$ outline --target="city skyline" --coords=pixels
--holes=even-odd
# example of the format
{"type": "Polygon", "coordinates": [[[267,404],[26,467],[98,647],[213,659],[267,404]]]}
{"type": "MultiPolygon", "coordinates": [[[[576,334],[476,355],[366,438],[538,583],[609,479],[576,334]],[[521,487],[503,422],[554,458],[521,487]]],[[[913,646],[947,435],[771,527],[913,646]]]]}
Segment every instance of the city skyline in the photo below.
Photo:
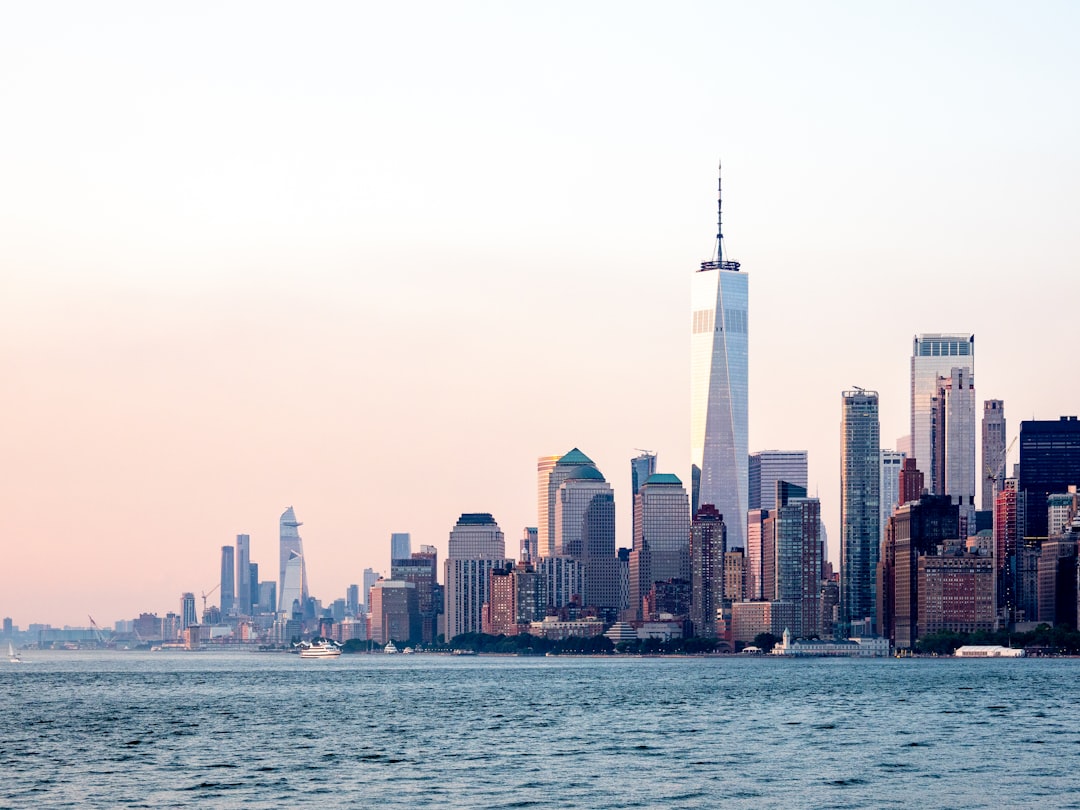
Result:
{"type": "Polygon", "coordinates": [[[1075,298],[1078,112],[1061,103],[1077,86],[1071,39],[1080,12],[1066,4],[893,9],[785,5],[780,15],[760,9],[690,5],[656,17],[639,6],[580,8],[572,28],[557,9],[430,8],[422,23],[396,9],[335,10],[332,26],[239,5],[210,20],[200,9],[121,13],[69,6],[62,22],[32,6],[3,11],[0,97],[16,123],[3,135],[0,350],[9,389],[0,541],[9,573],[0,613],[26,623],[81,624],[88,612],[104,624],[142,610],[176,611],[180,593],[208,591],[219,580],[220,548],[245,533],[264,580],[274,580],[279,513],[289,503],[303,516],[308,590],[326,601],[360,580],[365,567],[388,570],[387,539],[398,530],[446,555],[448,529],[462,512],[489,511],[511,539],[536,522],[536,457],[580,446],[606,473],[615,495],[618,547],[631,546],[630,460],[639,446],[657,453],[657,469],[690,484],[688,315],[692,269],[709,257],[716,159],[723,157],[731,251],[752,274],[748,449],[808,450],[808,494],[819,497],[832,562],[839,563],[839,392],[857,384],[880,392],[882,448],[907,433],[911,336],[955,329],[979,336],[977,399],[1006,402],[1011,442],[1023,421],[1080,412],[1080,385],[1051,359],[1070,341],[1066,317],[1047,312],[1046,300],[1075,298]],[[180,527],[174,516],[195,510],[199,519],[180,527]],[[709,31],[731,33],[719,51],[709,31]]]}

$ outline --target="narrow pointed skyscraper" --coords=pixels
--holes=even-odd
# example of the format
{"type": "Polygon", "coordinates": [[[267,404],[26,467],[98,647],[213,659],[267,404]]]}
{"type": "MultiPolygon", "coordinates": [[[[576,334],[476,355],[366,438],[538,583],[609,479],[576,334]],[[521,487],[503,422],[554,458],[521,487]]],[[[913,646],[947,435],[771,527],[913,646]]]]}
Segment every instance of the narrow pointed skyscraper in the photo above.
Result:
{"type": "Polygon", "coordinates": [[[297,529],[303,524],[297,521],[294,510],[291,505],[281,515],[279,521],[279,561],[280,565],[279,576],[278,604],[280,611],[287,612],[291,611],[291,601],[298,593],[302,610],[308,598],[308,590],[306,566],[293,562],[298,566],[299,581],[288,591],[289,601],[286,601],[287,589],[287,580],[286,576],[290,562],[298,558],[302,561],[304,552],[302,540],[297,529]]]}
{"type": "Polygon", "coordinates": [[[691,398],[692,510],[695,514],[702,505],[712,504],[724,518],[728,548],[746,548],[746,527],[748,503],[748,280],[739,263],[725,259],[722,229],[722,197],[718,180],[718,226],[713,259],[703,262],[692,279],[691,398]]]}

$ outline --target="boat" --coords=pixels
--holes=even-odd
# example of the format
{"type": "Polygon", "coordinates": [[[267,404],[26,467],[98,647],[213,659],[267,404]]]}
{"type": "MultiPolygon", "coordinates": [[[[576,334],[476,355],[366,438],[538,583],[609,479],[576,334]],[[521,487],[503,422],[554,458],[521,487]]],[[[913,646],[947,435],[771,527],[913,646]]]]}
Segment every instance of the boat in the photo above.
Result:
{"type": "Polygon", "coordinates": [[[403,649],[402,653],[405,655],[409,655],[414,654],[414,650],[412,647],[408,646],[403,649]]]}
{"type": "Polygon", "coordinates": [[[392,640],[384,647],[383,652],[386,654],[395,654],[399,652],[398,648],[394,644],[392,640]]]}
{"type": "Polygon", "coordinates": [[[21,663],[22,659],[17,655],[13,646],[13,643],[9,641],[8,650],[9,659],[9,663],[21,663]]]}
{"type": "Polygon", "coordinates": [[[323,639],[314,639],[309,643],[301,643],[299,654],[301,658],[328,658],[341,656],[342,652],[340,645],[330,639],[323,639]]]}

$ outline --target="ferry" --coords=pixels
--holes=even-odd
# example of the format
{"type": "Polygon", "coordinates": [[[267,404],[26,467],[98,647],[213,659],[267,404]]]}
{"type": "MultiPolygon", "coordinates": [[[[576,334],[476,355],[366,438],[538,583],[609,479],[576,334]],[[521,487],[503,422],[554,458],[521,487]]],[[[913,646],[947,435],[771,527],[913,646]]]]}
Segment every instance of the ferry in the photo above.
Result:
{"type": "Polygon", "coordinates": [[[329,639],[314,639],[308,644],[301,644],[299,654],[301,658],[328,658],[341,656],[342,652],[340,645],[329,639]]]}
{"type": "Polygon", "coordinates": [[[383,652],[386,654],[395,654],[399,652],[398,648],[394,644],[392,640],[384,647],[383,652]]]}

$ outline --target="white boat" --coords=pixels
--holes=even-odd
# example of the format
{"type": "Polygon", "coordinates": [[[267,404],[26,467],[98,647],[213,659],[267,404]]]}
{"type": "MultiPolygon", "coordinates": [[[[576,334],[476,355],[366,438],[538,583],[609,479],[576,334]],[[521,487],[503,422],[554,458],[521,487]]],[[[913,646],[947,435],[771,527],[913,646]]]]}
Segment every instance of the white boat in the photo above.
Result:
{"type": "Polygon", "coordinates": [[[395,654],[399,652],[398,648],[394,644],[391,640],[384,648],[383,652],[386,654],[395,654]]]}
{"type": "Polygon", "coordinates": [[[8,650],[9,659],[9,663],[20,663],[22,662],[21,658],[17,655],[13,646],[13,643],[9,641],[8,650]]]}
{"type": "Polygon", "coordinates": [[[342,652],[340,645],[329,639],[314,639],[309,644],[301,644],[299,654],[301,658],[327,658],[340,656],[342,652]]]}

